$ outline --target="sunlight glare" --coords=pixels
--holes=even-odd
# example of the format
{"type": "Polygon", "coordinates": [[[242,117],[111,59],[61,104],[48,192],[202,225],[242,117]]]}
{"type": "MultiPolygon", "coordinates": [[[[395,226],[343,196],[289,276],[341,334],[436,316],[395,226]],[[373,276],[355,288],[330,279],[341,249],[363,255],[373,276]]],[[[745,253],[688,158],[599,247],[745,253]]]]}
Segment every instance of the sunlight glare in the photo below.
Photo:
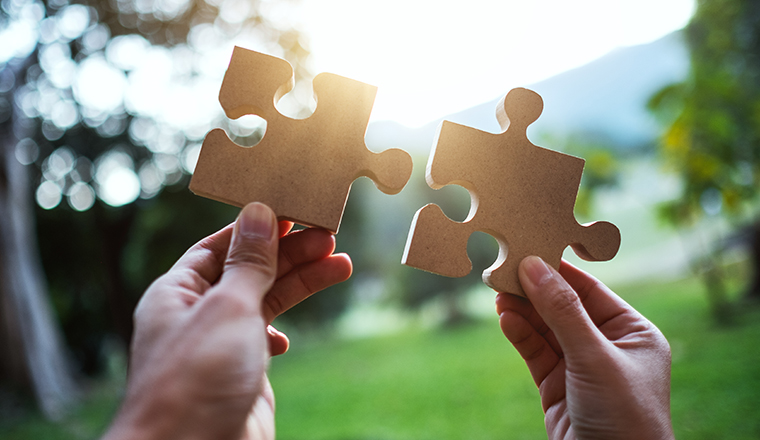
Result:
{"type": "Polygon", "coordinates": [[[419,126],[437,118],[495,98],[516,86],[525,86],[589,62],[619,47],[647,43],[683,27],[694,11],[694,0],[581,0],[570,2],[563,0],[518,1],[471,0],[467,2],[432,0],[389,0],[371,3],[348,0],[323,0],[318,2],[305,2],[300,14],[301,26],[310,39],[316,72],[328,71],[379,86],[372,120],[392,119],[410,126],[419,126]]]}
{"type": "Polygon", "coordinates": [[[110,112],[122,105],[127,81],[123,72],[107,63],[105,59],[99,56],[90,56],[80,64],[78,74],[73,86],[74,95],[79,103],[85,107],[104,112],[110,112]]]}

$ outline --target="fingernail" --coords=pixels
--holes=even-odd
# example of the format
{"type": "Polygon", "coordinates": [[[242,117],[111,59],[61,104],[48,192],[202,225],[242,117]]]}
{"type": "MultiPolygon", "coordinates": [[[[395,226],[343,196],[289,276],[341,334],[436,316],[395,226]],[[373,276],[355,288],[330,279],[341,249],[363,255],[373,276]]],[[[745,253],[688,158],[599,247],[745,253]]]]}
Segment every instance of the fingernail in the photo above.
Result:
{"type": "Polygon", "coordinates": [[[281,332],[271,325],[268,325],[267,327],[267,331],[270,335],[275,336],[282,335],[284,336],[285,334],[281,332]]]}
{"type": "Polygon", "coordinates": [[[550,267],[539,257],[535,256],[529,256],[524,259],[522,263],[525,271],[531,283],[537,286],[541,286],[553,277],[554,273],[550,267]]]}
{"type": "Polygon", "coordinates": [[[268,239],[272,237],[276,222],[272,214],[271,210],[264,205],[257,202],[245,206],[241,212],[237,221],[238,233],[243,236],[252,237],[260,237],[268,239]]]}

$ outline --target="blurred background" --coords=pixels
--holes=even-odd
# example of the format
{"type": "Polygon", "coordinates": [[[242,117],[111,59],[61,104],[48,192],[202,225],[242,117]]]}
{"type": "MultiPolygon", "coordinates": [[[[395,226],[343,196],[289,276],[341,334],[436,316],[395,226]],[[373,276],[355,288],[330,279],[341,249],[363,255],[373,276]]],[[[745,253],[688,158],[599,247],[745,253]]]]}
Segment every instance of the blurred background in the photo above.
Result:
{"type": "Polygon", "coordinates": [[[482,284],[479,274],[497,258],[497,243],[487,234],[475,233],[467,246],[474,272],[461,279],[443,278],[398,264],[414,211],[434,201],[454,220],[464,221],[471,203],[465,188],[449,186],[435,192],[426,185],[423,172],[439,123],[445,119],[497,133],[496,101],[513,87],[527,86],[543,95],[545,112],[528,130],[533,143],[587,159],[576,207],[578,221],[609,220],[619,226],[623,239],[619,255],[611,262],[585,264],[566,251],[565,257],[595,274],[661,327],[673,349],[673,418],[678,439],[760,439],[760,232],[758,196],[760,173],[760,3],[750,0],[425,1],[275,0],[0,0],[0,437],[10,439],[97,439],[116,410],[123,389],[132,311],[144,289],[193,243],[234,220],[238,209],[192,195],[187,188],[205,132],[221,126],[238,144],[252,146],[264,135],[267,123],[251,115],[232,121],[225,118],[216,97],[234,44],[288,59],[295,68],[296,88],[277,104],[282,114],[303,119],[316,108],[310,80],[324,70],[380,86],[366,138],[369,149],[403,148],[413,155],[416,170],[400,195],[385,196],[365,177],[354,182],[337,239],[338,250],[351,254],[356,271],[350,280],[314,296],[276,320],[276,325],[292,337],[291,352],[272,361],[271,377],[278,399],[278,436],[283,439],[516,439],[545,437],[539,396],[522,361],[500,332],[493,307],[494,293],[482,284]]]}

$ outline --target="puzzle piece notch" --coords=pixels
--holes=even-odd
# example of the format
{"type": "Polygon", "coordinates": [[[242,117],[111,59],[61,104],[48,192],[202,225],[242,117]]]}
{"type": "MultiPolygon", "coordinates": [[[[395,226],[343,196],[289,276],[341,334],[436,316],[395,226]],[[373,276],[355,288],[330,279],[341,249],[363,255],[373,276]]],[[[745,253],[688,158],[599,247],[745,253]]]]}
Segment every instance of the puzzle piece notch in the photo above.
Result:
{"type": "Polygon", "coordinates": [[[594,261],[609,260],[616,254],[620,243],[619,230],[611,223],[601,222],[581,226],[576,222],[573,211],[584,164],[583,159],[535,146],[526,137],[527,126],[538,118],[543,108],[543,103],[539,95],[527,89],[514,89],[505,96],[497,110],[497,117],[505,131],[498,135],[446,121],[441,125],[428,162],[426,179],[431,187],[437,189],[449,184],[460,184],[471,193],[473,204],[468,218],[462,223],[452,221],[435,205],[427,205],[418,211],[413,220],[402,262],[407,265],[446,276],[461,277],[472,271],[472,264],[467,254],[467,241],[473,232],[482,231],[494,237],[499,244],[499,255],[495,263],[483,273],[484,282],[495,290],[524,295],[517,276],[517,268],[521,260],[528,255],[538,255],[555,268],[559,267],[563,250],[570,245],[581,258],[594,261]]]}
{"type": "Polygon", "coordinates": [[[376,92],[376,87],[329,73],[321,73],[315,77],[313,84],[318,103],[316,110],[309,118],[297,120],[281,115],[275,106],[278,98],[292,88],[293,70],[288,61],[236,47],[220,90],[220,102],[229,117],[234,118],[254,113],[267,121],[266,133],[258,144],[249,149],[236,145],[221,128],[210,131],[205,138],[190,188],[196,194],[238,206],[254,201],[260,201],[270,206],[281,220],[289,220],[308,226],[321,227],[337,234],[352,182],[361,175],[370,178],[381,191],[392,195],[402,190],[411,175],[412,160],[408,153],[394,148],[377,154],[367,149],[364,138],[376,92]]]}

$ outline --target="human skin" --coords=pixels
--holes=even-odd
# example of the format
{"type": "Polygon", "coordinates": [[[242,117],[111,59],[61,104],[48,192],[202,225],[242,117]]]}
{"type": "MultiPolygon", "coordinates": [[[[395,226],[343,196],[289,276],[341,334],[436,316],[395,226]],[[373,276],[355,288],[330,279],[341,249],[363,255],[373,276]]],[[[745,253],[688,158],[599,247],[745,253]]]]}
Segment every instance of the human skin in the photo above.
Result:
{"type": "Polygon", "coordinates": [[[656,326],[639,313],[603,284],[585,272],[563,261],[558,272],[537,257],[526,257],[519,266],[519,278],[527,298],[502,293],[497,295],[496,305],[502,331],[524,359],[538,388],[545,416],[546,430],[550,439],[628,439],[635,440],[674,439],[670,411],[670,378],[671,354],[668,342],[656,326]]]}
{"type": "Polygon", "coordinates": [[[123,403],[104,439],[274,439],[274,396],[266,374],[270,356],[283,353],[288,349],[288,338],[270,325],[274,318],[315,292],[347,279],[353,269],[347,254],[333,254],[335,243],[333,236],[325,230],[313,229],[288,233],[293,223],[277,222],[273,212],[265,205],[255,203],[245,206],[235,223],[204,239],[188,250],[167,273],[155,281],[146,291],[135,312],[135,332],[132,345],[127,388],[123,403]]]}

